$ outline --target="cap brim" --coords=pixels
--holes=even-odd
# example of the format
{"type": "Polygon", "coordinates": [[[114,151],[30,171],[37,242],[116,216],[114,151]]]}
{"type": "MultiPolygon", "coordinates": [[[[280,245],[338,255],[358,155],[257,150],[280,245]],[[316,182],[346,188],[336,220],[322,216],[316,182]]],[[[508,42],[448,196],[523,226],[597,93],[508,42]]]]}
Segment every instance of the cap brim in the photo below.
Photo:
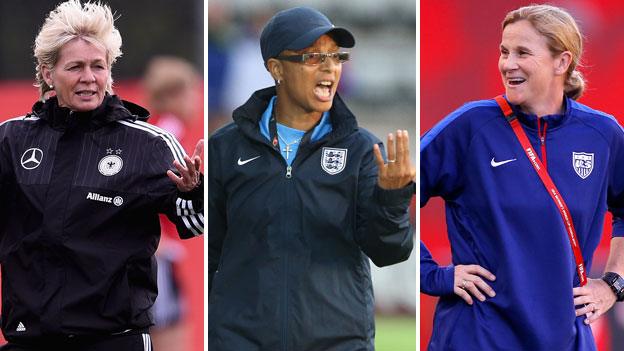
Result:
{"type": "Polygon", "coordinates": [[[319,27],[306,33],[287,45],[285,49],[294,50],[300,50],[311,46],[321,35],[326,34],[331,36],[339,47],[350,48],[354,47],[355,43],[355,40],[352,34],[347,30],[341,27],[326,26],[324,27],[319,27]]]}

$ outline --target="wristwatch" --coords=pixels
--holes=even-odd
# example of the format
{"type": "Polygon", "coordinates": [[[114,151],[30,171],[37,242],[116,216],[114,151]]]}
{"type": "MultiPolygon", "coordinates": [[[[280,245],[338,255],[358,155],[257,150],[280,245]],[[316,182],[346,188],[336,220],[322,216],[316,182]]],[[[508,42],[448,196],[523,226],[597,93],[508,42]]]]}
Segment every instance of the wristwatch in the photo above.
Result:
{"type": "Polygon", "coordinates": [[[608,284],[615,294],[618,302],[624,301],[624,279],[619,274],[612,272],[606,272],[601,279],[608,284]]]}

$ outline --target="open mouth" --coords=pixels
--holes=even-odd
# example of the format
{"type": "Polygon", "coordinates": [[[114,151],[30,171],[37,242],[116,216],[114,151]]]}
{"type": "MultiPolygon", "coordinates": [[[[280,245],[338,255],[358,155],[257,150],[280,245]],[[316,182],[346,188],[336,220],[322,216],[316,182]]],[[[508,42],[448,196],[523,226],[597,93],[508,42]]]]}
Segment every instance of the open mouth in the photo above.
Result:
{"type": "Polygon", "coordinates": [[[80,90],[82,91],[77,91],[76,94],[81,97],[90,97],[96,95],[96,91],[88,90],[80,90]]]}
{"type": "Polygon", "coordinates": [[[526,79],[518,77],[516,78],[508,78],[507,81],[510,86],[517,86],[525,82],[526,80],[526,79]]]}
{"type": "Polygon", "coordinates": [[[325,80],[326,81],[321,81],[315,86],[314,91],[315,95],[323,100],[328,99],[331,97],[332,88],[333,86],[333,82],[325,80]]]}

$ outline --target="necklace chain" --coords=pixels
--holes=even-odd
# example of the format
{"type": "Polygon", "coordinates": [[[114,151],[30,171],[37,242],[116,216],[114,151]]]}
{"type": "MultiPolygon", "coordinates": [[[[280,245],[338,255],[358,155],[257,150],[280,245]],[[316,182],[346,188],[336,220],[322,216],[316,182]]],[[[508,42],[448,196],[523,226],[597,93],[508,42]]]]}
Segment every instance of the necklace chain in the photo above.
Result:
{"type": "Polygon", "coordinates": [[[278,136],[286,145],[287,146],[293,145],[297,143],[302,139],[300,138],[299,138],[289,143],[281,136],[280,136],[278,132],[277,134],[278,136]]]}

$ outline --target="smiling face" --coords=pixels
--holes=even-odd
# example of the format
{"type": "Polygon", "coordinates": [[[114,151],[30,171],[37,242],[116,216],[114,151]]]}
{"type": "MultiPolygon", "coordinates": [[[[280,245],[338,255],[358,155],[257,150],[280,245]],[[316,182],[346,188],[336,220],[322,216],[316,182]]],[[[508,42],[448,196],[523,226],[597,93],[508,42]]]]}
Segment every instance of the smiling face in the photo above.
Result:
{"type": "MultiPolygon", "coordinates": [[[[271,73],[276,80],[281,80],[278,92],[278,99],[285,108],[286,113],[294,117],[302,114],[323,113],[331,108],[333,99],[336,92],[341,75],[342,63],[336,63],[332,58],[326,58],[324,62],[317,65],[307,65],[302,63],[271,59],[270,65],[271,73]]],[[[285,50],[281,55],[294,55],[306,53],[331,53],[338,52],[339,48],[334,40],[329,35],[321,35],[310,47],[297,51],[285,50]]]]}
{"type": "Polygon", "coordinates": [[[541,115],[557,112],[551,111],[553,106],[560,108],[562,103],[564,88],[565,74],[570,62],[570,53],[566,51],[557,55],[553,55],[548,46],[547,38],[539,33],[528,20],[523,20],[506,25],[503,31],[500,49],[499,68],[506,91],[506,96],[512,104],[519,105],[524,112],[541,115]]]}
{"type": "Polygon", "coordinates": [[[110,76],[110,71],[106,59],[106,50],[78,37],[70,41],[60,49],[58,60],[53,68],[43,67],[43,77],[48,85],[53,85],[58,99],[59,106],[66,107],[74,111],[82,112],[94,110],[102,103],[105,95],[107,82],[110,76]]]}

